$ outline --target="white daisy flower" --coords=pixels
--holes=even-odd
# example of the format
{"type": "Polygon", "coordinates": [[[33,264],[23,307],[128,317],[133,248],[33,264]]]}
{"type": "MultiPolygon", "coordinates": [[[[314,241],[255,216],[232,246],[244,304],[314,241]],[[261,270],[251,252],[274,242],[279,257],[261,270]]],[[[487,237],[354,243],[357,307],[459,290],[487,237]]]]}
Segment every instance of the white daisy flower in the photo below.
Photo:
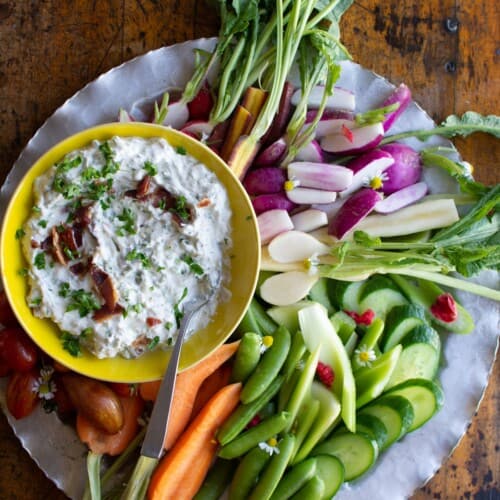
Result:
{"type": "Polygon", "coordinates": [[[390,179],[387,173],[379,170],[371,177],[367,176],[363,179],[363,186],[371,188],[376,190],[383,188],[383,183],[390,179]]]}
{"type": "Polygon", "coordinates": [[[279,448],[277,446],[278,442],[277,442],[276,438],[271,438],[266,442],[261,442],[258,444],[259,448],[267,453],[271,456],[274,454],[279,454],[280,452],[279,448]]]}
{"type": "Polygon", "coordinates": [[[368,349],[366,345],[361,345],[359,348],[355,349],[354,353],[357,363],[361,366],[366,367],[370,367],[372,362],[376,359],[376,355],[373,349],[368,349]]]}
{"type": "Polygon", "coordinates": [[[54,369],[51,367],[43,367],[40,371],[40,376],[35,382],[33,386],[33,392],[37,393],[39,398],[46,400],[50,400],[54,398],[54,394],[57,390],[55,383],[51,379],[54,369]]]}

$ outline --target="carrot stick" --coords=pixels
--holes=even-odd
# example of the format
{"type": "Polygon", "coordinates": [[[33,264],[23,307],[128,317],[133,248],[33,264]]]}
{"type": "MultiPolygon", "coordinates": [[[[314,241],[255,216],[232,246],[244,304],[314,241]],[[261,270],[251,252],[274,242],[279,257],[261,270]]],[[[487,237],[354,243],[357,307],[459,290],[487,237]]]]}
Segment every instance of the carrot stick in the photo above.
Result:
{"type": "Polygon", "coordinates": [[[241,136],[249,132],[249,124],[251,123],[252,117],[249,111],[241,105],[238,105],[232,117],[220,154],[221,158],[226,161],[229,159],[235,145],[241,136]]]}
{"type": "Polygon", "coordinates": [[[207,458],[207,453],[215,453],[216,449],[215,436],[216,431],[235,409],[238,404],[242,386],[241,382],[226,386],[215,394],[204,407],[199,414],[177,441],[172,449],[160,462],[153,473],[148,490],[148,500],[162,500],[177,497],[180,492],[188,488],[191,481],[199,485],[208,471],[210,463],[207,458]],[[203,460],[199,460],[202,455],[205,455],[203,460]]]}
{"type": "Polygon", "coordinates": [[[244,108],[248,110],[251,116],[251,120],[248,126],[248,130],[251,130],[268,96],[268,92],[258,88],[254,87],[248,87],[245,93],[241,104],[244,108]]]}

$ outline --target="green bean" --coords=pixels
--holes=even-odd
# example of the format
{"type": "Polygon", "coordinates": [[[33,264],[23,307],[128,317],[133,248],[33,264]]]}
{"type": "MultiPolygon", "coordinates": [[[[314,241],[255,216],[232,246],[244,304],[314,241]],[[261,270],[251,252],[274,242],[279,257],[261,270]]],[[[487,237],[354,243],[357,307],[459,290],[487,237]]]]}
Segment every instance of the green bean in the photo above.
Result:
{"type": "Polygon", "coordinates": [[[246,431],[221,448],[218,454],[221,458],[230,459],[240,457],[246,453],[261,442],[266,441],[283,430],[287,424],[289,416],[288,412],[282,412],[277,415],[272,416],[246,431]]]}
{"type": "Polygon", "coordinates": [[[319,401],[314,399],[305,400],[303,411],[299,411],[297,418],[296,426],[294,435],[296,439],[291,461],[292,465],[295,464],[295,457],[306,436],[313,424],[319,411],[320,405],[319,401]]]}
{"type": "Polygon", "coordinates": [[[249,500],[268,500],[276,488],[289,462],[290,457],[294,447],[294,443],[295,439],[293,435],[286,435],[281,441],[278,446],[279,450],[279,454],[273,455],[269,463],[264,470],[259,479],[252,493],[249,498],[249,500]]]}
{"type": "Polygon", "coordinates": [[[284,364],[283,371],[285,378],[285,380],[289,380],[295,369],[298,365],[300,361],[306,350],[306,348],[301,331],[297,331],[292,337],[291,342],[291,346],[286,360],[284,364]]]}
{"type": "Polygon", "coordinates": [[[309,458],[296,465],[287,472],[279,482],[279,483],[270,500],[286,500],[303,487],[316,473],[317,461],[315,458],[309,458]]]}
{"type": "Polygon", "coordinates": [[[267,313],[264,308],[258,300],[253,299],[253,308],[255,319],[260,327],[261,330],[264,335],[271,335],[276,331],[277,325],[271,317],[267,313]]]}
{"type": "Polygon", "coordinates": [[[240,396],[241,401],[246,404],[258,398],[278,375],[284,363],[289,351],[291,339],[288,330],[281,325],[275,332],[273,336],[273,344],[266,350],[256,368],[245,383],[240,396]]]}
{"type": "Polygon", "coordinates": [[[263,334],[257,320],[253,305],[255,300],[253,299],[245,314],[239,324],[237,328],[237,332],[240,336],[247,332],[255,332],[262,336],[263,334]]]}
{"type": "Polygon", "coordinates": [[[290,378],[290,379],[284,382],[281,387],[278,399],[278,410],[283,412],[293,391],[301,374],[301,370],[295,369],[290,378]]]}
{"type": "Polygon", "coordinates": [[[218,458],[209,471],[201,487],[194,497],[194,500],[218,500],[223,493],[230,482],[236,467],[236,461],[226,460],[218,458]]]}
{"type": "Polygon", "coordinates": [[[270,385],[260,397],[250,403],[240,405],[224,423],[219,430],[217,434],[217,438],[220,444],[224,446],[225,445],[237,437],[245,428],[255,416],[275,395],[278,391],[283,381],[283,377],[279,376],[270,385]]]}
{"type": "Polygon", "coordinates": [[[320,478],[316,476],[311,479],[294,495],[289,500],[317,500],[323,498],[325,489],[324,482],[320,478]]]}
{"type": "Polygon", "coordinates": [[[259,474],[269,461],[271,457],[267,452],[257,447],[255,447],[245,455],[239,464],[236,470],[232,481],[229,488],[228,496],[229,500],[246,500],[250,492],[253,488],[257,481],[259,474]]]}
{"type": "Polygon", "coordinates": [[[255,369],[260,359],[261,355],[262,337],[256,333],[248,332],[243,335],[235,356],[235,359],[232,370],[232,380],[235,382],[244,382],[255,369]]]}

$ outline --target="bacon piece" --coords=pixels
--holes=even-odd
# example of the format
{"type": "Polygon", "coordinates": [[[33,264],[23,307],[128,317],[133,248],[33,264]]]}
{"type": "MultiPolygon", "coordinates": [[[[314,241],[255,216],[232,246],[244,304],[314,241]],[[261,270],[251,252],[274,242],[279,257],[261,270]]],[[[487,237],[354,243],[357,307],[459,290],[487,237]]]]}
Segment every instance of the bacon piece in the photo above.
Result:
{"type": "Polygon", "coordinates": [[[97,322],[102,322],[107,320],[114,316],[122,313],[124,309],[118,303],[115,308],[111,310],[105,305],[104,305],[93,313],[93,319],[97,322]]]}
{"type": "Polygon", "coordinates": [[[33,239],[31,239],[30,244],[31,248],[36,249],[34,248],[38,248],[40,247],[40,243],[37,241],[33,239]]]}
{"type": "Polygon", "coordinates": [[[60,240],[62,240],[62,243],[73,252],[76,252],[78,249],[78,247],[73,228],[71,227],[64,227],[64,229],[59,233],[60,235],[60,240]]]}
{"type": "Polygon", "coordinates": [[[54,257],[56,261],[63,265],[66,265],[66,258],[63,251],[60,240],[60,236],[58,232],[56,227],[51,228],[51,234],[52,252],[54,257]]]}
{"type": "Polygon", "coordinates": [[[151,317],[147,317],[146,320],[146,322],[149,327],[152,327],[157,325],[161,323],[161,320],[157,318],[151,317]]]}
{"type": "Polygon", "coordinates": [[[211,200],[208,198],[204,198],[198,202],[197,206],[200,208],[206,207],[211,205],[211,200]]]}
{"type": "Polygon", "coordinates": [[[151,177],[147,174],[139,183],[137,187],[137,199],[141,199],[145,197],[149,191],[151,182],[151,177]]]}
{"type": "Polygon", "coordinates": [[[74,264],[69,268],[72,273],[76,275],[82,275],[88,272],[89,270],[89,263],[84,261],[81,261],[74,264]]]}
{"type": "Polygon", "coordinates": [[[119,298],[119,295],[109,275],[97,266],[95,264],[91,264],[90,269],[90,275],[103,299],[109,311],[114,312],[119,298]]]}
{"type": "Polygon", "coordinates": [[[175,203],[176,199],[169,191],[162,187],[157,187],[152,193],[147,196],[147,200],[151,202],[155,208],[161,207],[166,210],[168,210],[175,207],[175,203]]]}
{"type": "Polygon", "coordinates": [[[91,212],[92,204],[80,207],[75,211],[74,216],[74,226],[82,229],[86,227],[90,224],[91,220],[91,212]]]}

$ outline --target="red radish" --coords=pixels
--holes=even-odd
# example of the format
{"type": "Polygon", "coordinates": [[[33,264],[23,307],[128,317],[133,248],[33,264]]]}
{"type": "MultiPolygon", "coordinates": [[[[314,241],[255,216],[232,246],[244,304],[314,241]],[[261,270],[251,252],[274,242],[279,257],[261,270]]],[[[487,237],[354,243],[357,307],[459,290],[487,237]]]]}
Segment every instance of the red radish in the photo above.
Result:
{"type": "Polygon", "coordinates": [[[313,204],[310,208],[320,210],[324,212],[329,220],[338,212],[346,200],[339,197],[332,203],[326,204],[313,204]]]}
{"type": "Polygon", "coordinates": [[[390,194],[419,181],[422,173],[422,165],[419,153],[407,145],[399,143],[392,143],[380,147],[380,150],[390,154],[394,160],[394,165],[385,171],[388,178],[384,183],[381,189],[384,194],[390,194]]]}
{"type": "MultiPolygon", "coordinates": [[[[353,92],[340,87],[335,87],[332,95],[327,98],[326,109],[338,109],[350,111],[355,111],[355,97],[353,92]]],[[[308,97],[308,108],[319,108],[321,102],[323,97],[324,90],[324,86],[320,85],[316,85],[312,90],[308,97]]],[[[297,106],[302,97],[302,92],[300,88],[292,95],[292,104],[297,106]]]]}
{"type": "Polygon", "coordinates": [[[118,116],[118,122],[125,123],[134,121],[133,117],[125,110],[122,108],[120,108],[118,116]]]}
{"type": "Polygon", "coordinates": [[[305,188],[300,187],[296,187],[295,189],[285,191],[289,200],[297,204],[314,204],[332,203],[336,198],[336,192],[317,189],[305,188]]]}
{"type": "Polygon", "coordinates": [[[198,139],[204,139],[209,138],[215,126],[207,121],[199,120],[194,120],[186,123],[180,130],[182,132],[198,139]]]}
{"type": "Polygon", "coordinates": [[[285,139],[282,137],[272,143],[260,152],[254,161],[254,166],[263,166],[278,165],[285,155],[288,147],[285,139]]]}
{"type": "MultiPolygon", "coordinates": [[[[350,128],[355,128],[354,113],[348,111],[338,110],[325,110],[322,115],[320,120],[317,125],[314,134],[315,139],[320,139],[325,136],[341,132],[342,126],[346,126],[350,128]]],[[[309,110],[306,115],[306,120],[301,132],[302,134],[307,128],[309,123],[313,121],[317,114],[317,110],[309,110]]]]}
{"type": "Polygon", "coordinates": [[[376,204],[374,211],[384,214],[393,212],[399,209],[416,202],[425,196],[428,190],[428,185],[424,182],[418,182],[420,183],[413,184],[393,193],[376,204]]]}
{"type": "Polygon", "coordinates": [[[230,122],[231,121],[227,120],[219,123],[213,128],[212,132],[207,140],[207,145],[214,150],[218,151],[224,142],[228,128],[229,128],[230,122]]]}
{"type": "Polygon", "coordinates": [[[384,131],[387,131],[392,125],[397,118],[401,115],[411,102],[411,91],[405,84],[401,84],[398,88],[396,88],[390,96],[383,102],[382,106],[385,107],[395,103],[399,103],[399,107],[395,110],[387,114],[385,118],[383,123],[384,131]]]}
{"type": "Polygon", "coordinates": [[[295,214],[291,217],[294,227],[297,231],[309,232],[324,226],[328,225],[328,218],[325,212],[320,210],[311,208],[295,214]]]}
{"type": "Polygon", "coordinates": [[[267,194],[260,195],[252,199],[252,203],[255,211],[258,214],[271,210],[278,209],[290,211],[296,208],[296,204],[289,200],[285,194],[282,191],[281,193],[267,194]]]}
{"type": "Polygon", "coordinates": [[[330,222],[328,230],[329,234],[341,239],[372,211],[377,203],[382,199],[382,195],[373,189],[366,188],[358,191],[354,194],[343,204],[341,208],[330,222]]]}
{"type": "Polygon", "coordinates": [[[278,167],[263,167],[249,171],[245,177],[243,184],[247,192],[251,195],[271,194],[281,192],[283,189],[284,184],[286,180],[286,174],[284,170],[278,167]]]}
{"type": "Polygon", "coordinates": [[[365,185],[374,189],[379,189],[383,186],[384,173],[390,166],[394,164],[394,160],[390,154],[379,150],[373,150],[359,156],[347,163],[346,167],[350,168],[354,173],[352,183],[345,190],[340,193],[341,197],[345,197],[356,191],[365,185]]]}
{"type": "Polygon", "coordinates": [[[211,110],[213,106],[213,99],[207,84],[205,83],[200,89],[197,95],[187,105],[189,112],[189,120],[200,120],[207,121],[211,110]]]}
{"type": "Polygon", "coordinates": [[[258,225],[261,242],[261,244],[266,244],[279,234],[293,229],[293,224],[287,210],[276,209],[274,210],[270,210],[260,214],[257,218],[258,225]]]}
{"type": "Polygon", "coordinates": [[[293,181],[297,182],[302,187],[307,187],[332,191],[341,191],[347,188],[352,183],[353,174],[351,170],[345,167],[323,163],[305,162],[293,162],[288,165],[288,178],[293,181]]]}
{"type": "Polygon", "coordinates": [[[161,125],[169,126],[175,129],[179,129],[186,124],[189,118],[189,112],[188,108],[186,104],[180,101],[168,103],[167,114],[161,125]]]}
{"type": "Polygon", "coordinates": [[[317,163],[323,163],[325,159],[324,154],[317,141],[313,140],[305,146],[301,148],[293,160],[298,161],[305,161],[317,163]]]}
{"type": "MultiPolygon", "coordinates": [[[[338,120],[342,120],[355,121],[355,115],[352,111],[333,109],[325,109],[321,116],[320,121],[338,120]]],[[[318,110],[312,109],[308,111],[307,110],[305,124],[309,123],[313,121],[316,117],[318,110]]]]}
{"type": "Polygon", "coordinates": [[[294,87],[290,82],[285,82],[280,100],[278,111],[274,118],[270,128],[263,139],[263,143],[267,145],[276,141],[284,134],[289,121],[292,109],[291,100],[294,91],[294,87]]]}
{"type": "Polygon", "coordinates": [[[384,129],[382,123],[377,123],[362,127],[350,129],[352,133],[352,137],[347,137],[346,133],[339,133],[326,136],[321,139],[320,146],[326,151],[338,154],[348,155],[353,154],[358,154],[374,148],[381,142],[384,134],[384,129]]]}

